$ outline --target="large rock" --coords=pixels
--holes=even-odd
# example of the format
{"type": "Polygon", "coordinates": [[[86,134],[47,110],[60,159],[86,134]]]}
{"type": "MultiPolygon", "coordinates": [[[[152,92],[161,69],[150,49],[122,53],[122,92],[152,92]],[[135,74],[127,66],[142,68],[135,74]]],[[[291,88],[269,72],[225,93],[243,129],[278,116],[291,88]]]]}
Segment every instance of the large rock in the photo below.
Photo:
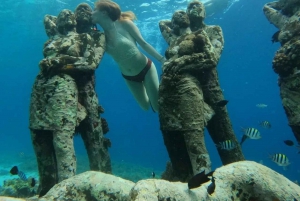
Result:
{"type": "MultiPolygon", "coordinates": [[[[207,188],[213,183],[209,181],[197,188],[189,190],[187,183],[175,182],[170,182],[165,180],[153,179],[142,180],[136,183],[111,175],[99,172],[89,171],[63,181],[56,185],[43,197],[39,199],[35,198],[27,199],[32,201],[34,200],[43,201],[58,200],[62,201],[66,200],[87,201],[160,201],[164,200],[181,201],[240,201],[245,200],[268,201],[291,201],[300,200],[300,187],[283,176],[267,167],[255,162],[247,161],[242,161],[223,166],[215,170],[213,177],[215,181],[215,189],[208,194],[207,188]]],[[[13,198],[0,198],[0,201],[13,201],[13,198]]]]}
{"type": "Polygon", "coordinates": [[[133,182],[111,175],[100,172],[92,171],[88,171],[61,182],[54,186],[46,195],[42,197],[39,201],[58,200],[94,201],[99,200],[99,201],[114,200],[120,200],[125,201],[130,200],[129,193],[134,184],[133,182]]]}

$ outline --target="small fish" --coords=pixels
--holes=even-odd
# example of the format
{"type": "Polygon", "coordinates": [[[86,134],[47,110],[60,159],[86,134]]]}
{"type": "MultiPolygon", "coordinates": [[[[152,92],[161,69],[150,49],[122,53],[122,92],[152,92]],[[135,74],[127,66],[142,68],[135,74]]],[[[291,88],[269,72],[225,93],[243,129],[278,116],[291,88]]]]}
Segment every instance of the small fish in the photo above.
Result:
{"type": "Polygon", "coordinates": [[[222,100],[218,102],[217,101],[216,106],[221,107],[222,107],[226,106],[229,101],[227,100],[222,100]]]}
{"type": "Polygon", "coordinates": [[[227,150],[231,150],[235,148],[236,146],[236,144],[230,140],[226,140],[226,141],[221,142],[217,145],[216,146],[221,149],[227,150]]]}
{"type": "Polygon", "coordinates": [[[261,108],[266,108],[268,106],[266,104],[260,103],[261,104],[256,104],[256,107],[261,108]]]}
{"type": "Polygon", "coordinates": [[[30,186],[33,187],[35,186],[36,182],[36,181],[33,177],[31,180],[30,186]]]}
{"type": "Polygon", "coordinates": [[[261,137],[260,132],[255,128],[246,128],[248,129],[243,129],[244,134],[240,143],[241,146],[245,140],[249,138],[250,139],[260,139],[261,137]]]}
{"type": "Polygon", "coordinates": [[[294,142],[290,140],[284,140],[284,143],[289,146],[294,146],[294,142]]]}
{"type": "Polygon", "coordinates": [[[248,129],[244,129],[244,136],[245,134],[248,138],[253,139],[259,139],[261,138],[260,131],[259,133],[258,129],[254,128],[246,128],[248,129]]]}
{"type": "Polygon", "coordinates": [[[279,42],[278,38],[279,36],[280,31],[275,32],[272,36],[272,40],[271,38],[272,43],[277,42],[279,42]]]}
{"type": "Polygon", "coordinates": [[[271,128],[271,123],[268,121],[261,121],[263,122],[259,122],[259,125],[264,128],[269,129],[271,128]]]}
{"type": "Polygon", "coordinates": [[[213,176],[211,180],[213,182],[208,186],[207,191],[210,196],[214,191],[215,189],[215,179],[213,176]]]}
{"type": "Polygon", "coordinates": [[[27,179],[26,175],[21,171],[19,171],[17,166],[14,166],[10,171],[11,174],[14,175],[18,175],[20,179],[26,181],[27,179]]]}
{"type": "Polygon", "coordinates": [[[278,154],[270,155],[269,158],[278,165],[281,166],[288,166],[290,164],[289,160],[285,154],[277,153],[278,154]]]}
{"type": "Polygon", "coordinates": [[[153,179],[154,177],[155,179],[155,172],[154,171],[151,173],[153,179]]]}
{"type": "Polygon", "coordinates": [[[211,172],[207,174],[205,174],[205,170],[203,170],[203,171],[195,175],[189,180],[188,184],[188,188],[191,189],[199,187],[202,184],[210,180],[208,177],[213,175],[214,171],[211,172]]]}

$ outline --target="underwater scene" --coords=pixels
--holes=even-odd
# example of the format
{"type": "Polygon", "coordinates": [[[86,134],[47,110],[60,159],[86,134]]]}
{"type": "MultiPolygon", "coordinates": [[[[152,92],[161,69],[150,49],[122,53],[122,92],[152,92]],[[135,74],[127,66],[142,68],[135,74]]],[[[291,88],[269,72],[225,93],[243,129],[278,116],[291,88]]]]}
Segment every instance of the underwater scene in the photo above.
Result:
{"type": "MultiPolygon", "coordinates": [[[[230,163],[244,160],[256,162],[273,170],[297,185],[300,180],[300,87],[299,83],[300,57],[298,44],[300,29],[300,2],[293,0],[279,0],[277,4],[267,0],[164,0],[156,1],[134,0],[114,0],[122,12],[132,11],[137,19],[129,12],[123,20],[134,21],[123,24],[112,25],[120,32],[114,37],[109,24],[104,19],[115,21],[109,12],[113,7],[103,10],[101,3],[90,0],[27,0],[19,1],[5,0],[1,3],[0,16],[1,67],[0,71],[2,91],[0,102],[0,110],[3,116],[0,122],[1,136],[0,157],[0,196],[22,197],[43,196],[56,184],[75,175],[91,170],[100,171],[134,182],[150,179],[161,179],[188,183],[188,189],[198,188],[204,182],[211,181],[214,187],[218,185],[212,171],[230,163]],[[129,39],[137,42],[138,48],[117,45],[129,39]],[[192,16],[195,9],[202,9],[202,18],[194,20],[192,16]],[[78,15],[89,12],[89,18],[87,27],[78,15]],[[137,92],[139,88],[145,97],[145,104],[137,92]],[[205,172],[210,179],[203,179],[205,172]],[[142,61],[135,55],[142,55],[142,61]],[[130,68],[137,65],[139,70],[130,68]],[[152,50],[142,39],[151,45],[152,50]]],[[[275,197],[266,199],[248,196],[246,200],[288,200],[275,197]]],[[[207,190],[209,196],[218,191],[210,186],[207,190]]],[[[190,198],[176,200],[206,200],[190,198]]],[[[300,200],[294,193],[292,200],[300,200]]],[[[102,198],[84,200],[107,200],[102,198]]],[[[115,198],[110,200],[128,200],[115,198]]]]}

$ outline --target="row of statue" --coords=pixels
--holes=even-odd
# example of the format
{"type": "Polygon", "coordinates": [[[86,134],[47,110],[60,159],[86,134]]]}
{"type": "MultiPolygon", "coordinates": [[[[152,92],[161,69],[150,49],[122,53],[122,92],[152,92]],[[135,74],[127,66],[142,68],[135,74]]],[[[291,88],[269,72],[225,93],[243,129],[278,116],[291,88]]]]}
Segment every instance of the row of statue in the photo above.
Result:
{"type": "MultiPolygon", "coordinates": [[[[88,156],[91,170],[101,171],[107,173],[112,173],[111,162],[108,149],[111,145],[110,140],[104,136],[108,131],[108,125],[105,119],[100,117],[104,110],[99,104],[98,96],[95,91],[95,72],[108,46],[106,44],[107,37],[104,33],[94,29],[91,6],[81,2],[73,12],[65,9],[61,11],[58,16],[45,15],[44,22],[46,33],[49,38],[44,45],[43,53],[44,57],[39,63],[40,71],[35,80],[31,97],[30,112],[30,127],[32,142],[37,158],[40,179],[39,186],[39,195],[43,196],[57,183],[76,174],[76,159],[73,142],[74,135],[78,134],[82,137],[88,156]]],[[[206,25],[204,21],[206,16],[204,5],[198,0],[194,0],[189,3],[186,10],[179,10],[174,13],[171,20],[163,20],[158,23],[162,35],[169,46],[166,51],[165,56],[158,60],[163,62],[163,73],[160,81],[158,93],[158,109],[160,125],[164,141],[170,160],[162,177],[163,179],[186,182],[194,175],[202,171],[211,172],[211,161],[205,145],[204,130],[206,127],[215,145],[230,139],[236,146],[233,152],[218,148],[218,152],[223,164],[244,160],[244,156],[234,133],[225,105],[221,104],[224,98],[218,79],[217,67],[224,45],[224,40],[221,27],[214,25],[206,25]]],[[[289,84],[289,80],[298,79],[299,69],[294,69],[293,61],[284,54],[292,42],[296,48],[299,40],[292,40],[295,26],[300,31],[299,23],[294,20],[293,16],[300,16],[295,13],[288,20],[284,12],[274,12],[280,10],[289,12],[290,7],[280,7],[280,3],[271,3],[266,5],[264,12],[268,17],[281,31],[277,39],[284,45],[274,58],[273,68],[280,76],[281,95],[284,99],[283,104],[290,119],[290,125],[296,133],[296,137],[299,141],[299,119],[294,110],[298,93],[294,89],[299,89],[299,83],[295,85],[289,84]]],[[[156,52],[152,51],[155,58],[161,57],[156,52]]],[[[152,105],[154,111],[157,111],[156,105],[152,105]]],[[[104,11],[98,15],[107,15],[104,11]]],[[[151,67],[151,62],[146,71],[151,67]]]]}

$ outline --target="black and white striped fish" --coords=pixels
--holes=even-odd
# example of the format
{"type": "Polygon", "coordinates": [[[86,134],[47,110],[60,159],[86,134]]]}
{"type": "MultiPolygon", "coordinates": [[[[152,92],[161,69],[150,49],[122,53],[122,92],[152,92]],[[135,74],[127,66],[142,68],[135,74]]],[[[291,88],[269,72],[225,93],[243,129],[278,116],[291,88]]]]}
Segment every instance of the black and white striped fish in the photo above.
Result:
{"type": "Polygon", "coordinates": [[[250,139],[260,139],[261,137],[260,132],[255,128],[248,128],[244,129],[243,127],[242,131],[243,129],[244,134],[240,143],[241,146],[245,140],[249,138],[250,139]]]}
{"type": "Polygon", "coordinates": [[[275,162],[277,165],[282,166],[288,166],[290,164],[289,160],[285,154],[277,153],[278,154],[274,154],[269,156],[273,162],[275,162]]]}
{"type": "Polygon", "coordinates": [[[244,135],[245,135],[250,139],[259,139],[261,138],[260,131],[259,133],[258,129],[254,128],[246,128],[248,129],[244,129],[244,135]]]}
{"type": "Polygon", "coordinates": [[[271,127],[271,123],[268,121],[263,121],[259,122],[259,125],[264,128],[270,129],[271,127]]]}
{"type": "Polygon", "coordinates": [[[26,177],[25,173],[24,173],[21,171],[19,171],[17,166],[14,166],[10,171],[11,174],[14,175],[18,175],[21,180],[27,181],[27,177],[26,177]]]}
{"type": "Polygon", "coordinates": [[[236,146],[236,144],[230,140],[226,140],[226,141],[221,142],[217,145],[216,146],[221,149],[227,150],[231,150],[235,148],[236,146]]]}

